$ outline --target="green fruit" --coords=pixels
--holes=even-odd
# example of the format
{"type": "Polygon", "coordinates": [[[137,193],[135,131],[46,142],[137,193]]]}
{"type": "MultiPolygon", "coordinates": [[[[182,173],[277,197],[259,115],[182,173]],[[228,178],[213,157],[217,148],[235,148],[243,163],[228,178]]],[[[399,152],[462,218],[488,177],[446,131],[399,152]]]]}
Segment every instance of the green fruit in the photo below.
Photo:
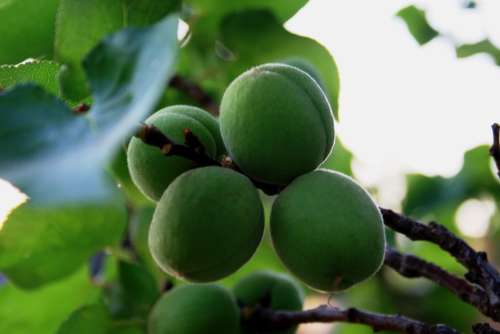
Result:
{"type": "Polygon", "coordinates": [[[312,64],[306,60],[301,58],[289,58],[291,59],[286,59],[281,62],[283,63],[292,66],[293,66],[305,72],[311,76],[319,85],[322,89],[324,92],[325,90],[325,85],[322,79],[320,74],[316,69],[313,64],[312,64]]]}
{"type": "Polygon", "coordinates": [[[224,288],[216,285],[206,284],[200,285],[185,285],[174,289],[166,293],[161,297],[152,310],[148,322],[148,334],[193,334],[208,333],[235,334],[239,333],[239,309],[232,295],[224,288]]]}
{"type": "Polygon", "coordinates": [[[372,276],[381,266],[384,258],[385,238],[382,217],[376,205],[367,192],[349,177],[336,172],[325,170],[318,170],[295,179],[279,196],[272,206],[271,219],[271,236],[277,253],[287,268],[306,284],[315,289],[323,291],[333,291],[345,289],[372,276]]]}
{"type": "MultiPolygon", "coordinates": [[[[178,156],[164,156],[158,148],[145,144],[140,139],[133,137],[128,147],[127,158],[128,166],[132,180],[136,185],[146,196],[155,201],[159,200],[167,186],[179,175],[195,166],[192,161],[178,156]]],[[[148,118],[144,123],[154,125],[165,134],[179,143],[184,143],[184,129],[189,128],[200,141],[204,147],[207,154],[213,158],[217,157],[218,152],[223,149],[217,144],[220,140],[217,120],[201,109],[189,106],[180,105],[178,106],[171,106],[160,110],[148,118]]]]}
{"type": "Polygon", "coordinates": [[[285,64],[266,64],[251,69],[238,77],[230,84],[222,97],[220,123],[222,137],[230,156],[245,173],[255,179],[267,183],[285,185],[298,176],[313,170],[319,166],[330,154],[334,141],[334,128],[332,112],[328,100],[315,80],[301,70],[285,64]]]}
{"type": "MultiPolygon", "coordinates": [[[[233,291],[239,303],[244,306],[253,307],[258,306],[275,310],[279,310],[298,311],[302,309],[303,301],[303,294],[302,290],[298,284],[286,275],[268,271],[259,271],[249,275],[238,282],[234,288],[233,291]]],[[[253,333],[260,333],[252,328],[252,324],[247,324],[243,323],[243,332],[248,334],[253,333]]],[[[267,332],[265,332],[271,334],[290,334],[295,332],[296,326],[291,329],[267,332]]]]}
{"type": "Polygon", "coordinates": [[[263,208],[257,191],[248,178],[230,169],[219,167],[203,167],[186,172],[173,181],[158,202],[149,232],[149,248],[158,265],[165,271],[174,276],[197,282],[205,282],[217,280],[231,274],[248,261],[255,251],[262,237],[264,224],[263,208]]]}

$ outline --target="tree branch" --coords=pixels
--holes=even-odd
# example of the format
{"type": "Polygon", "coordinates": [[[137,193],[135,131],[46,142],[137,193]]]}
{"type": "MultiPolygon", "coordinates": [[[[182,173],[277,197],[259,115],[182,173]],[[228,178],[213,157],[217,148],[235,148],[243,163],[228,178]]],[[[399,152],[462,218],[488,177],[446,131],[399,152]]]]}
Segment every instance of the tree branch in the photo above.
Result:
{"type": "Polygon", "coordinates": [[[212,114],[216,116],[219,114],[219,108],[218,104],[214,101],[212,97],[205,92],[199,85],[185,78],[178,74],[175,74],[169,82],[169,86],[178,90],[186,94],[195,101],[202,107],[208,111],[212,114]]]}
{"type": "Polygon", "coordinates": [[[369,312],[360,310],[355,308],[343,309],[327,305],[323,305],[316,308],[304,311],[277,311],[267,308],[258,307],[251,309],[243,309],[243,320],[246,326],[264,331],[269,330],[284,330],[293,326],[303,323],[321,322],[325,323],[336,322],[344,322],[362,324],[372,327],[374,331],[388,330],[401,333],[418,334],[458,334],[459,332],[452,328],[442,324],[434,325],[429,324],[400,315],[388,315],[369,312]]]}
{"type": "Polygon", "coordinates": [[[499,178],[500,176],[500,125],[496,123],[495,123],[490,127],[492,128],[493,138],[493,142],[491,146],[489,151],[495,162],[497,169],[497,174],[499,178]]]}
{"type": "MultiPolygon", "coordinates": [[[[140,139],[146,144],[159,148],[165,156],[180,156],[193,161],[198,167],[209,166],[219,166],[233,169],[243,174],[239,167],[232,162],[230,158],[227,157],[220,162],[206,155],[204,148],[198,138],[192,133],[190,129],[184,129],[185,144],[178,143],[164,134],[157,128],[153,125],[143,124],[135,136],[140,139]]],[[[256,187],[262,190],[266,194],[271,195],[279,193],[282,187],[278,185],[269,184],[258,181],[247,176],[256,187]]]]}
{"type": "MultiPolygon", "coordinates": [[[[199,167],[204,166],[219,165],[219,163],[205,154],[203,150],[197,150],[190,146],[178,143],[161,132],[159,129],[152,125],[144,124],[135,136],[137,137],[147,144],[159,148],[165,156],[180,156],[190,160],[197,164],[199,167]]],[[[189,143],[193,142],[192,133],[185,130],[184,132],[186,140],[189,143]]]]}
{"type": "Polygon", "coordinates": [[[413,255],[407,254],[403,254],[389,247],[385,251],[385,265],[393,269],[403,276],[409,278],[424,277],[436,283],[452,292],[464,301],[474,306],[485,315],[495,320],[500,320],[500,308],[496,307],[490,303],[487,293],[480,287],[470,283],[466,280],[458,277],[448,272],[436,265],[413,255]]]}
{"type": "Polygon", "coordinates": [[[427,224],[423,224],[405,216],[396,213],[391,210],[381,208],[385,224],[392,229],[405,235],[412,240],[422,240],[434,243],[457,259],[460,263],[466,267],[469,271],[466,275],[466,279],[471,282],[479,285],[486,291],[490,303],[498,316],[500,312],[500,275],[493,265],[489,263],[485,252],[477,252],[473,249],[464,241],[453,234],[443,226],[433,222],[427,224]]]}

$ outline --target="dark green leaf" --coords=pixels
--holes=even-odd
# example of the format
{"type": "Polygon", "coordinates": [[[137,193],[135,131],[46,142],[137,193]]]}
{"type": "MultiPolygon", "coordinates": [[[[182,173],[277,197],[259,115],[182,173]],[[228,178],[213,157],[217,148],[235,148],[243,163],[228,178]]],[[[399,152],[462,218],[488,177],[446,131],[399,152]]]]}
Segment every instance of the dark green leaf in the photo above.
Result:
{"type": "Polygon", "coordinates": [[[54,34],[54,23],[59,0],[9,0],[0,2],[0,64],[16,64],[28,58],[40,58],[51,59],[53,54],[54,34]]]}
{"type": "Polygon", "coordinates": [[[464,58],[472,56],[479,54],[486,54],[493,58],[496,65],[500,66],[500,49],[495,46],[490,40],[487,39],[471,44],[464,44],[457,47],[456,52],[458,58],[464,58]]]}
{"type": "Polygon", "coordinates": [[[4,89],[18,84],[31,82],[36,83],[52,94],[59,95],[59,87],[57,81],[57,77],[60,66],[56,63],[48,61],[35,61],[31,62],[27,62],[16,65],[0,65],[0,88],[4,89]]]}
{"type": "Polygon", "coordinates": [[[0,176],[12,182],[30,197],[30,201],[12,214],[0,232],[0,268],[18,285],[29,288],[66,275],[74,270],[93,253],[104,246],[113,244],[120,237],[125,224],[124,205],[116,190],[107,183],[103,170],[119,145],[129,135],[131,130],[151,111],[162,92],[170,74],[176,51],[176,35],[177,17],[171,17],[148,29],[129,29],[111,36],[99,45],[86,60],[85,65],[94,94],[94,104],[87,117],[75,115],[68,107],[54,97],[31,85],[19,86],[0,95],[0,153],[3,158],[0,163],[0,176]]]}
{"type": "Polygon", "coordinates": [[[293,34],[284,29],[277,19],[268,12],[264,11],[248,11],[226,17],[222,24],[222,42],[234,55],[236,60],[228,64],[228,69],[234,77],[252,66],[268,62],[279,62],[292,58],[301,58],[312,64],[320,74],[326,88],[326,94],[331,102],[335,117],[338,118],[339,77],[335,61],[327,49],[315,40],[293,34]]]}
{"type": "Polygon", "coordinates": [[[410,5],[400,10],[396,15],[403,19],[409,31],[418,43],[421,45],[425,44],[440,34],[436,30],[431,27],[427,20],[426,15],[424,11],[418,8],[413,5],[410,5]]]}
{"type": "Polygon", "coordinates": [[[66,65],[65,69],[61,72],[61,81],[64,95],[74,100],[84,99],[88,94],[88,89],[85,74],[81,64],[84,57],[104,36],[128,26],[142,26],[156,22],[177,8],[180,1],[176,0],[159,1],[155,0],[88,0],[84,1],[76,0],[61,0],[56,26],[55,58],[66,65]]]}
{"type": "Polygon", "coordinates": [[[59,327],[57,334],[86,334],[90,333],[95,334],[143,334],[146,332],[140,327],[144,326],[143,321],[136,321],[132,320],[124,321],[114,321],[110,316],[109,312],[103,304],[92,304],[81,308],[72,313],[68,319],[59,327]]]}
{"type": "MultiPolygon", "coordinates": [[[[87,267],[83,267],[76,273],[58,282],[50,284],[39,289],[30,291],[24,291],[16,288],[11,284],[7,283],[0,287],[0,333],[17,334],[35,333],[38,334],[54,334],[62,321],[68,317],[71,312],[83,305],[90,303],[95,303],[100,293],[99,289],[91,284],[89,280],[87,267]]],[[[49,257],[44,262],[50,262],[49,257]]]]}
{"type": "Polygon", "coordinates": [[[352,175],[351,165],[353,157],[352,153],[346,149],[337,136],[333,150],[329,158],[325,161],[321,167],[324,168],[335,170],[348,175],[352,175]]]}
{"type": "Polygon", "coordinates": [[[160,292],[155,279],[143,265],[121,261],[118,266],[118,280],[106,288],[106,303],[113,318],[129,318],[142,319],[146,321],[149,312],[155,301],[159,298],[160,292]]]}

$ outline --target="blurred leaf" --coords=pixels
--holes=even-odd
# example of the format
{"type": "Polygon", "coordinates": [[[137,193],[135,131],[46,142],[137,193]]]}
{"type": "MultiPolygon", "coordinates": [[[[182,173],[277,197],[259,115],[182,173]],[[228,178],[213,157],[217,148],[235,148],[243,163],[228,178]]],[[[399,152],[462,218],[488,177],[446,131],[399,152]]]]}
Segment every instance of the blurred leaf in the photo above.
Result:
{"type": "Polygon", "coordinates": [[[145,333],[145,331],[141,329],[142,321],[138,324],[134,321],[121,322],[115,321],[111,318],[107,309],[103,304],[92,304],[81,308],[72,313],[68,319],[59,327],[57,334],[86,334],[90,333],[95,334],[138,334],[145,333]]]}
{"type": "Polygon", "coordinates": [[[148,244],[148,233],[154,211],[154,207],[144,207],[136,211],[132,217],[129,229],[131,243],[140,260],[146,267],[149,271],[156,279],[160,284],[165,279],[166,275],[157,265],[150,252],[148,244]]]}
{"type": "Polygon", "coordinates": [[[54,39],[54,23],[59,0],[5,0],[0,2],[0,64],[16,64],[28,58],[44,58],[48,59],[52,58],[54,39]]]}
{"type": "Polygon", "coordinates": [[[86,258],[99,249],[116,241],[121,235],[125,223],[124,206],[115,189],[106,182],[103,170],[118,145],[129,135],[131,130],[152,110],[170,75],[177,44],[176,35],[177,17],[170,17],[150,29],[129,29],[107,38],[87,58],[85,64],[94,93],[93,98],[94,104],[87,117],[77,116],[63,103],[39,88],[31,85],[19,86],[0,95],[0,153],[3,158],[0,163],[0,176],[12,182],[30,197],[30,201],[14,212],[0,231],[0,266],[16,284],[25,287],[33,287],[68,274],[79,266],[86,258]],[[51,259],[50,265],[46,263],[47,258],[51,259]]]}
{"type": "Polygon", "coordinates": [[[73,272],[93,254],[99,249],[117,242],[122,234],[126,220],[124,206],[119,202],[113,203],[105,202],[101,204],[93,202],[70,205],[45,207],[30,205],[25,205],[13,212],[0,231],[0,269],[18,286],[24,288],[35,288],[52,280],[59,279],[73,272]]]}
{"type": "Polygon", "coordinates": [[[351,165],[353,157],[353,154],[345,147],[337,136],[332,153],[327,160],[323,163],[321,167],[337,171],[352,176],[352,172],[351,165]]]}
{"type": "Polygon", "coordinates": [[[188,14],[188,21],[195,20],[195,25],[194,30],[198,30],[203,34],[216,32],[220,21],[223,17],[231,13],[252,9],[259,9],[268,10],[274,14],[282,24],[290,18],[308,2],[307,0],[276,0],[272,1],[264,0],[240,0],[236,1],[232,0],[185,0],[188,14]]]}
{"type": "Polygon", "coordinates": [[[235,61],[227,63],[227,70],[235,77],[251,67],[260,64],[270,62],[278,62],[290,58],[301,58],[312,64],[320,74],[326,88],[326,94],[331,102],[335,117],[338,118],[339,76],[335,61],[327,49],[315,40],[293,34],[287,31],[271,13],[264,11],[247,11],[226,17],[222,22],[221,31],[222,42],[234,55],[235,61]]]}
{"type": "Polygon", "coordinates": [[[483,145],[467,151],[464,156],[464,162],[460,171],[455,176],[448,178],[444,178],[439,176],[433,177],[429,177],[415,174],[407,176],[407,194],[403,203],[403,211],[408,214],[420,216],[436,211],[441,207],[447,208],[452,207],[449,211],[454,211],[464,200],[485,194],[489,194],[498,201],[500,198],[500,190],[499,183],[490,168],[490,158],[487,145],[483,145]]]}
{"type": "Polygon", "coordinates": [[[59,95],[59,87],[57,81],[57,76],[60,66],[56,63],[48,61],[35,61],[31,62],[27,62],[16,65],[0,65],[0,88],[4,89],[19,84],[31,82],[36,83],[52,94],[59,95]]]}
{"type": "Polygon", "coordinates": [[[500,66],[500,49],[495,46],[490,40],[486,39],[476,43],[470,44],[465,44],[461,45],[456,48],[456,54],[458,58],[464,58],[472,56],[483,53],[488,55],[494,59],[496,65],[500,66]]]}
{"type": "Polygon", "coordinates": [[[110,286],[106,288],[106,302],[113,318],[134,318],[146,320],[149,312],[154,303],[160,297],[160,292],[153,276],[142,265],[121,261],[118,268],[118,279],[110,286]]]}
{"type": "MultiPolygon", "coordinates": [[[[99,289],[92,285],[89,279],[86,267],[82,267],[78,272],[58,282],[50,284],[42,288],[36,290],[28,291],[19,290],[10,284],[5,284],[0,287],[0,333],[17,334],[35,333],[38,334],[51,334],[55,332],[61,322],[68,317],[69,314],[82,305],[95,302],[100,292],[99,289]]],[[[46,258],[45,263],[49,262],[50,258],[46,258]]]]}
{"type": "Polygon", "coordinates": [[[410,5],[400,10],[396,15],[400,17],[405,23],[409,31],[415,39],[421,46],[425,44],[440,34],[429,25],[424,11],[418,8],[413,5],[410,5]]]}
{"type": "Polygon", "coordinates": [[[81,62],[85,55],[106,35],[128,26],[143,26],[156,22],[166,15],[179,7],[180,0],[168,0],[164,1],[150,0],[88,0],[84,1],[76,0],[61,0],[56,25],[55,58],[66,66],[61,73],[61,82],[64,95],[74,100],[80,100],[86,97],[89,93],[83,68],[81,62]]]}

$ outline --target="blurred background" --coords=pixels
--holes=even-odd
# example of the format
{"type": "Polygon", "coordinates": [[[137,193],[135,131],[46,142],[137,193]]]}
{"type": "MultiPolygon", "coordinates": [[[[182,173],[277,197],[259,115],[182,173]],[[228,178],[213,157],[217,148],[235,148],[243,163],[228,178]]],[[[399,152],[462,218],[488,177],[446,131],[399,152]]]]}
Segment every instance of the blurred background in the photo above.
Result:
{"type": "MultiPolygon", "coordinates": [[[[309,37],[322,44],[334,57],[340,79],[340,92],[338,102],[337,142],[332,156],[325,166],[351,175],[368,188],[379,204],[425,221],[436,220],[464,238],[476,248],[487,251],[492,261],[500,263],[500,184],[495,177],[493,164],[488,155],[488,147],[491,143],[490,125],[500,120],[500,2],[496,0],[469,1],[457,0],[423,1],[352,0],[348,1],[311,0],[284,24],[285,28],[295,35],[309,37]]],[[[331,296],[319,295],[309,290],[305,309],[326,303],[343,306],[353,306],[380,312],[399,313],[430,322],[446,323],[467,333],[471,323],[484,320],[475,310],[450,293],[425,280],[403,278],[385,267],[377,276],[345,292],[331,296]]],[[[214,64],[212,60],[203,59],[195,52],[188,54],[181,60],[180,71],[199,81],[216,98],[229,79],[249,65],[270,60],[279,61],[285,59],[279,54],[271,54],[261,58],[255,57],[236,66],[230,65],[221,80],[218,74],[206,77],[196,72],[196,68],[214,64]],[[182,65],[190,62],[189,70],[182,65]]],[[[410,241],[404,237],[388,232],[388,241],[400,249],[421,256],[459,275],[465,271],[455,260],[432,245],[410,241]]],[[[273,252],[267,236],[258,252],[246,266],[222,283],[230,287],[242,276],[257,269],[285,271],[273,252]]],[[[5,181],[0,181],[0,221],[4,221],[9,211],[25,200],[25,196],[5,181]]],[[[313,324],[301,326],[298,333],[372,333],[370,328],[354,325],[328,325],[313,324]]],[[[227,35],[215,44],[215,55],[224,62],[238,62],[238,45],[231,45],[231,36],[227,35]]],[[[148,225],[153,209],[140,200],[134,215],[135,226],[148,225]]],[[[54,299],[63,294],[65,287],[58,288],[56,283],[37,292],[23,292],[24,303],[32,299],[28,293],[38,293],[54,299]]],[[[250,32],[262,27],[228,21],[228,25],[243,26],[248,34],[247,44],[239,49],[259,47],[259,43],[250,32]]],[[[190,49],[189,33],[189,19],[181,22],[179,38],[186,42],[186,49],[190,49]]],[[[168,92],[164,104],[172,104],[187,98],[168,92]]],[[[330,73],[316,68],[320,79],[328,83],[330,73]]],[[[146,266],[155,267],[143,247],[146,266]]],[[[7,293],[0,288],[0,295],[22,297],[11,291],[7,293]]],[[[7,312],[0,300],[0,316],[7,312]]],[[[268,210],[273,199],[264,197],[268,210]]],[[[126,182],[119,178],[123,188],[126,182]]]]}

